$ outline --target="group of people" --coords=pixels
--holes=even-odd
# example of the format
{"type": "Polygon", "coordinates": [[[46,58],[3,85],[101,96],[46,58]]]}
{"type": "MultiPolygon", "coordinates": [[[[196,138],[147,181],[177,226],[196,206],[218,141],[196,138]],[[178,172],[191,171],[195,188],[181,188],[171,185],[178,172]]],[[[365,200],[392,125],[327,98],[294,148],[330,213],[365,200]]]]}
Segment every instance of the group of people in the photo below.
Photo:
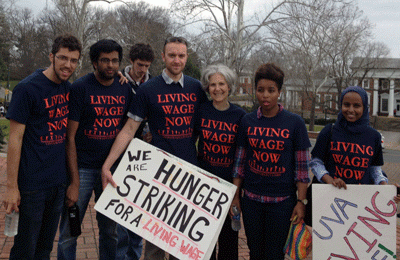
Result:
{"type": "MultiPolygon", "coordinates": [[[[58,259],[76,259],[77,237],[70,235],[68,208],[74,205],[79,206],[81,223],[93,191],[97,200],[108,183],[116,187],[111,174],[133,137],[142,138],[159,148],[235,184],[238,188],[232,203],[241,211],[251,259],[284,259],[283,249],[291,221],[300,222],[305,216],[306,192],[309,181],[309,165],[319,181],[341,188],[349,184],[388,184],[382,170],[383,160],[379,133],[369,126],[368,97],[361,87],[350,87],[343,91],[340,99],[341,109],[336,123],[323,129],[310,156],[308,151],[311,146],[304,121],[301,117],[286,110],[278,103],[284,80],[284,71],[273,63],[262,64],[255,73],[255,93],[260,107],[247,115],[243,109],[229,102],[229,95],[235,92],[236,75],[230,68],[222,64],[210,65],[204,69],[200,81],[183,74],[188,56],[188,42],[180,36],[166,39],[162,53],[165,68],[160,76],[150,77],[148,69],[154,59],[154,52],[148,44],[135,44],[129,52],[131,65],[121,70],[129,83],[120,80],[119,71],[123,55],[121,46],[113,40],[101,40],[91,46],[89,52],[94,71],[69,84],[68,80],[78,65],[82,48],[78,40],[72,35],[63,35],[55,39],[49,58],[51,64],[46,70],[38,70],[17,84],[6,116],[10,121],[10,131],[7,167],[7,187],[3,203],[8,214],[16,210],[20,215],[18,230],[9,259],[49,259],[61,215],[58,259]],[[366,174],[361,178],[338,175],[332,155],[336,142],[350,142],[371,147],[371,153],[365,154],[365,165],[345,165],[351,170],[363,170],[366,174]],[[186,108],[176,113],[170,113],[162,108],[166,104],[186,108]],[[151,135],[142,136],[144,125],[149,125],[151,135]],[[183,124],[170,124],[184,117],[183,124]],[[227,138],[212,138],[212,136],[224,136],[227,138]]],[[[142,254],[142,238],[97,212],[100,259],[139,259],[142,254]]],[[[215,248],[211,259],[238,259],[238,233],[230,227],[231,211],[224,222],[218,241],[218,254],[215,248]]],[[[143,259],[162,260],[167,253],[147,240],[143,259]]],[[[343,150],[346,156],[355,156],[343,150]]],[[[177,259],[173,254],[168,259],[177,259]]]]}

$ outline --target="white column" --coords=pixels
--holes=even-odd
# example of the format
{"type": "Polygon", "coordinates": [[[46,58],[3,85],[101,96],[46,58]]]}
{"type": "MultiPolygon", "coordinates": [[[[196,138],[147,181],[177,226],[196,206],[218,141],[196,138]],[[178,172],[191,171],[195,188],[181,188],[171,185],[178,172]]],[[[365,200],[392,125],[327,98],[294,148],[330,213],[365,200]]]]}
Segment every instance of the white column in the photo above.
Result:
{"type": "Polygon", "coordinates": [[[393,117],[394,115],[394,80],[392,79],[391,81],[390,79],[389,96],[388,105],[389,113],[389,117],[393,117]]]}
{"type": "Polygon", "coordinates": [[[378,93],[379,85],[379,81],[378,79],[374,79],[374,83],[373,100],[373,116],[377,116],[378,115],[379,101],[378,93]]]}

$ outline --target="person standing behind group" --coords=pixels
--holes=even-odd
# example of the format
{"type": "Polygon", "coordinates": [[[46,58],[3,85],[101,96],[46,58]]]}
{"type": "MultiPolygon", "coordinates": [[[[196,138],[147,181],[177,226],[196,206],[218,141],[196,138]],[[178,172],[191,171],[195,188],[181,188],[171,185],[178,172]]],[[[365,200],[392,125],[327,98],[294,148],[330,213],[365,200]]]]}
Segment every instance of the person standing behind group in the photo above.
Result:
{"type": "MultiPolygon", "coordinates": [[[[233,164],[233,160],[236,148],[236,136],[239,124],[241,119],[246,113],[243,109],[233,104],[228,101],[228,96],[235,91],[236,74],[225,65],[220,64],[207,66],[202,75],[201,80],[204,90],[209,93],[212,100],[201,105],[199,110],[199,114],[196,118],[195,129],[195,136],[199,135],[198,144],[198,154],[199,166],[205,170],[231,183],[233,182],[232,172],[233,164]]],[[[218,258],[215,249],[210,259],[229,260],[238,259],[238,231],[232,230],[231,223],[231,218],[229,214],[225,220],[218,239],[218,258]]]]}
{"type": "Polygon", "coordinates": [[[8,145],[7,166],[7,181],[5,195],[3,202],[7,215],[14,211],[19,213],[18,233],[14,239],[14,244],[10,253],[10,259],[49,259],[63,206],[68,176],[65,157],[65,146],[66,126],[68,114],[68,96],[71,84],[67,81],[75,70],[81,54],[82,47],[78,39],[70,35],[64,35],[55,38],[49,58],[51,65],[45,70],[39,69],[23,80],[15,87],[10,105],[6,116],[10,121],[10,133],[8,145]]]}
{"type": "MultiPolygon", "coordinates": [[[[132,46],[130,50],[129,57],[131,65],[126,67],[122,70],[122,74],[128,79],[135,96],[140,85],[148,81],[151,77],[151,76],[148,70],[155,57],[152,49],[149,44],[138,43],[132,46]]],[[[118,224],[117,230],[118,234],[117,259],[126,260],[139,260],[142,253],[142,238],[133,232],[118,224]]],[[[146,133],[144,137],[142,135],[145,122],[143,121],[135,135],[135,137],[142,139],[148,142],[151,138],[151,133],[146,133]]]]}
{"type": "Polygon", "coordinates": [[[130,49],[129,58],[131,65],[127,66],[122,70],[122,74],[127,77],[134,93],[136,93],[140,85],[148,81],[151,77],[149,70],[150,66],[155,58],[153,50],[149,44],[138,43],[133,45],[130,49]]]}
{"type": "Polygon", "coordinates": [[[250,253],[250,259],[254,260],[258,259],[279,260],[284,259],[283,249],[286,241],[291,221],[297,216],[295,223],[299,223],[305,216],[306,193],[307,185],[310,180],[308,174],[309,153],[308,148],[311,146],[304,121],[301,117],[286,110],[277,102],[281,92],[285,73],[277,66],[271,63],[267,63],[258,68],[255,75],[255,91],[260,107],[255,111],[246,115],[242,118],[238,133],[237,142],[238,147],[235,155],[234,176],[234,182],[238,187],[232,205],[240,208],[240,201],[241,187],[243,191],[241,205],[244,226],[250,253]]]}
{"type": "MultiPolygon", "coordinates": [[[[166,67],[160,76],[151,79],[140,87],[135,97],[135,101],[128,114],[129,118],[123,129],[118,135],[116,140],[102,168],[102,174],[103,188],[110,182],[114,188],[118,185],[113,181],[110,169],[114,163],[124,151],[134,136],[141,122],[144,118],[148,118],[148,121],[152,138],[151,144],[184,160],[193,164],[197,165],[195,142],[193,135],[194,121],[193,117],[198,110],[199,105],[207,100],[206,95],[202,89],[199,81],[188,76],[182,73],[185,67],[188,56],[188,43],[183,37],[170,37],[165,42],[162,57],[166,67]],[[175,108],[179,113],[172,112],[175,108]],[[177,122],[186,122],[183,124],[175,122],[177,122]]],[[[149,241],[146,241],[144,257],[145,260],[162,260],[165,256],[165,252],[149,241]]],[[[170,254],[169,259],[178,259],[170,254]]]]}
{"type": "MultiPolygon", "coordinates": [[[[103,191],[101,183],[101,167],[117,135],[122,129],[133,95],[130,84],[121,84],[116,76],[122,59],[122,47],[116,42],[108,39],[99,41],[90,47],[90,58],[95,71],[86,75],[74,82],[71,88],[68,124],[67,129],[67,155],[68,167],[71,177],[71,183],[68,189],[67,198],[67,207],[64,207],[60,227],[60,236],[58,246],[58,259],[72,260],[76,258],[77,237],[70,235],[68,215],[68,207],[72,206],[76,200],[80,211],[80,223],[82,223],[93,190],[95,194],[95,201],[97,201],[103,191]]],[[[100,259],[111,260],[116,258],[117,236],[117,223],[100,213],[96,213],[99,230],[99,251],[100,259]]]]}

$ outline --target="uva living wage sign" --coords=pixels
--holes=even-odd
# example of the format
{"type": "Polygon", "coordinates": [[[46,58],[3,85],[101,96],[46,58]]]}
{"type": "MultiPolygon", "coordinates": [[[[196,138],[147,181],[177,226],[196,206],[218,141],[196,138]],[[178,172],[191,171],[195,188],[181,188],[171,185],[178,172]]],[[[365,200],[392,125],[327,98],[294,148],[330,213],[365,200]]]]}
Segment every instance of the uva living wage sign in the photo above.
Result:
{"type": "Polygon", "coordinates": [[[383,260],[396,259],[396,216],[397,206],[393,199],[396,192],[395,186],[391,185],[347,185],[347,190],[335,188],[331,185],[323,184],[312,185],[313,202],[313,259],[324,260],[344,259],[349,260],[383,260]]]}
{"type": "Polygon", "coordinates": [[[130,144],[113,176],[118,187],[114,188],[109,184],[95,205],[95,209],[149,241],[180,259],[209,259],[229,209],[236,190],[236,186],[214,176],[161,150],[138,139],[134,139],[130,144]]]}

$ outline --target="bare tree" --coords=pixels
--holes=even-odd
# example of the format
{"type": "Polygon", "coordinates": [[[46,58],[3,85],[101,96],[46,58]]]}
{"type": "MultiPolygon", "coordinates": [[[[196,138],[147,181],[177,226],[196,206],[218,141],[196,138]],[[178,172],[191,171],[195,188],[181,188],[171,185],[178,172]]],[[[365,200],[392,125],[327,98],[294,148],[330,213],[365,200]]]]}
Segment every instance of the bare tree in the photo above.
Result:
{"type": "MultiPolygon", "coordinates": [[[[238,74],[243,67],[242,63],[248,58],[249,50],[256,46],[261,41],[266,42],[275,40],[264,29],[279,21],[288,17],[288,15],[283,8],[285,5],[302,3],[298,0],[283,0],[274,5],[272,3],[267,11],[266,5],[260,5],[257,11],[252,15],[245,17],[245,0],[176,0],[173,4],[172,9],[181,20],[181,24],[185,26],[200,24],[201,28],[200,36],[195,38],[194,42],[199,45],[204,45],[203,42],[218,41],[217,50],[213,53],[218,55],[218,60],[235,69],[238,74]],[[263,37],[258,36],[259,32],[263,32],[263,37]]],[[[207,57],[202,60],[208,60],[207,57]]]]}
{"type": "Polygon", "coordinates": [[[379,68],[384,65],[385,59],[381,59],[387,57],[390,53],[390,49],[386,44],[379,42],[374,42],[370,43],[368,42],[364,45],[363,45],[361,50],[354,55],[349,66],[348,71],[349,69],[350,80],[346,81],[348,82],[355,79],[361,82],[367,75],[371,70],[379,68]],[[363,74],[359,75],[359,73],[361,70],[363,74]]]}
{"type": "Polygon", "coordinates": [[[334,81],[333,88],[339,97],[343,89],[352,84],[354,80],[357,71],[362,65],[365,72],[364,77],[369,70],[378,66],[382,57],[386,57],[389,53],[389,49],[385,44],[377,42],[372,42],[372,26],[367,18],[363,17],[362,11],[359,10],[357,6],[353,5],[341,11],[343,18],[336,22],[329,35],[331,44],[325,46],[325,50],[329,57],[330,69],[330,76],[334,81]],[[357,61],[362,63],[357,64],[357,61]]]}
{"type": "Polygon", "coordinates": [[[7,16],[6,8],[3,3],[3,1],[0,1],[0,81],[5,79],[8,68],[7,63],[8,65],[9,59],[9,50],[11,45],[10,40],[10,27],[7,16]]]}
{"type": "MultiPolygon", "coordinates": [[[[54,9],[45,9],[39,19],[34,18],[31,10],[15,10],[11,12],[0,12],[0,26],[4,14],[5,16],[3,20],[8,22],[13,35],[7,38],[11,39],[10,47],[6,50],[6,55],[2,55],[2,59],[8,56],[13,58],[14,69],[16,78],[21,78],[31,73],[34,68],[48,66],[48,51],[54,38],[59,34],[70,33],[79,38],[83,46],[82,52],[83,56],[73,78],[92,70],[87,53],[90,45],[103,38],[111,38],[117,40],[124,48],[126,58],[130,46],[135,43],[142,42],[151,44],[156,54],[156,59],[150,68],[153,75],[159,74],[164,66],[161,60],[161,52],[165,39],[173,33],[174,27],[169,15],[169,11],[163,8],[150,6],[144,2],[126,4],[120,0],[109,1],[105,0],[53,0],[55,4],[54,9]],[[116,2],[124,3],[114,8],[103,9],[94,7],[89,4],[98,1],[109,3],[116,2]]],[[[197,65],[197,57],[193,57],[193,64],[197,65]]],[[[4,31],[6,27],[0,27],[0,30],[4,31]]],[[[1,1],[13,1],[11,0],[0,0],[1,1]]],[[[1,37],[7,35],[2,33],[1,37]]],[[[4,40],[0,38],[0,43],[4,40]]]]}
{"type": "Polygon", "coordinates": [[[371,26],[366,18],[362,17],[362,12],[358,9],[355,3],[351,2],[336,0],[306,0],[304,5],[289,5],[285,6],[286,11],[290,14],[290,18],[272,26],[272,32],[280,43],[279,45],[282,52],[292,65],[289,67],[291,74],[297,81],[301,83],[305,97],[311,102],[310,121],[310,125],[309,129],[312,131],[314,127],[315,109],[316,105],[325,105],[317,99],[317,93],[329,86],[334,87],[336,92],[341,93],[341,89],[349,84],[351,78],[350,65],[353,58],[362,51],[367,42],[371,39],[371,26]]]}
{"type": "Polygon", "coordinates": [[[23,9],[21,10],[13,10],[11,15],[8,18],[10,23],[11,41],[11,47],[9,53],[10,54],[12,75],[17,78],[23,78],[29,75],[37,68],[43,68],[48,65],[49,38],[46,30],[33,15],[31,10],[27,9],[23,9]]]}
{"type": "Polygon", "coordinates": [[[125,1],[119,0],[53,0],[54,4],[56,8],[57,12],[53,12],[53,21],[58,23],[59,30],[63,32],[68,32],[72,33],[82,42],[83,46],[86,46],[87,36],[86,32],[87,28],[93,20],[90,19],[91,10],[90,3],[99,2],[104,2],[109,4],[118,2],[122,3],[125,1]]]}
{"type": "Polygon", "coordinates": [[[144,2],[140,2],[138,3],[131,3],[120,6],[111,12],[116,21],[112,28],[116,36],[120,43],[124,48],[126,53],[128,53],[131,46],[136,43],[147,43],[151,45],[155,53],[156,58],[149,69],[153,75],[159,75],[165,65],[162,64],[161,53],[165,39],[172,34],[174,27],[169,14],[169,10],[161,7],[154,7],[144,2]]]}

